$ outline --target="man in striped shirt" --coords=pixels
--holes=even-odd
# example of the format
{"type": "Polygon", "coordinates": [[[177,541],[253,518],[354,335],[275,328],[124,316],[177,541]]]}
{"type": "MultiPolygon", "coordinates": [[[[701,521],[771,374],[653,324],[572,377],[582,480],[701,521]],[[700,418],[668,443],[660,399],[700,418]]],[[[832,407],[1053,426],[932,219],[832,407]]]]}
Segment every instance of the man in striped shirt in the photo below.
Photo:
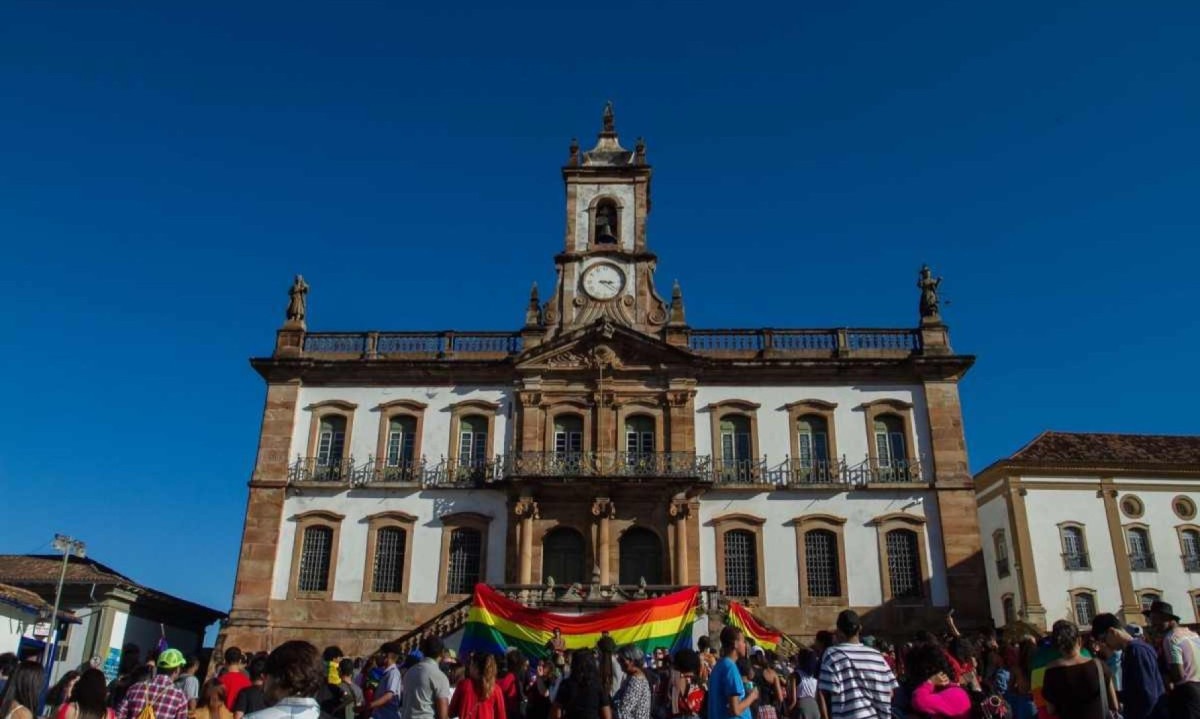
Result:
{"type": "Polygon", "coordinates": [[[820,668],[819,687],[823,700],[821,708],[823,719],[885,719],[889,717],[892,694],[897,685],[894,674],[879,652],[861,643],[861,620],[855,611],[845,610],[837,617],[837,634],[838,642],[824,652],[820,668]]]}

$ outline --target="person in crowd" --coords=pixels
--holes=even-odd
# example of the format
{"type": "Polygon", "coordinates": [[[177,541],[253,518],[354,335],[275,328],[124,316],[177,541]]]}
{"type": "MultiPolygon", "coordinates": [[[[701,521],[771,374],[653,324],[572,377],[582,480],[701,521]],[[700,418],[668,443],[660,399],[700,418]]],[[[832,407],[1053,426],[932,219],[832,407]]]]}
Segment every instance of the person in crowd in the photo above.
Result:
{"type": "Polygon", "coordinates": [[[401,706],[402,719],[448,719],[448,708],[452,692],[448,678],[439,666],[444,652],[444,647],[440,637],[430,634],[422,638],[421,643],[422,660],[408,671],[404,678],[401,706]]]}
{"type": "Polygon", "coordinates": [[[734,626],[728,625],[722,629],[720,636],[722,651],[722,659],[713,668],[708,684],[707,719],[751,719],[750,710],[758,696],[757,690],[751,687],[748,691],[737,668],[737,660],[745,658],[747,650],[745,638],[741,630],[734,626]]]}
{"type": "Polygon", "coordinates": [[[234,706],[234,719],[242,719],[247,715],[257,712],[269,706],[264,687],[265,679],[266,657],[257,656],[248,663],[247,669],[251,684],[240,691],[234,706]]]}
{"type": "Polygon", "coordinates": [[[718,658],[712,648],[709,636],[703,635],[697,641],[697,650],[701,663],[699,677],[702,683],[707,684],[709,675],[718,658]]]}
{"type": "Polygon", "coordinates": [[[690,649],[679,649],[672,662],[672,667],[667,678],[668,686],[666,699],[668,709],[667,714],[674,719],[699,719],[699,714],[702,709],[705,691],[700,677],[701,661],[698,653],[690,649]]]}
{"type": "Polygon", "coordinates": [[[46,695],[44,716],[57,716],[58,710],[63,706],[69,703],[72,690],[80,675],[80,671],[72,670],[65,673],[46,695]]]}
{"type": "Polygon", "coordinates": [[[115,714],[107,704],[107,681],[103,672],[95,668],[88,668],[83,671],[74,685],[68,702],[60,707],[56,715],[56,719],[114,719],[115,714]]]}
{"type": "Polygon", "coordinates": [[[200,695],[200,681],[196,676],[199,666],[199,660],[195,655],[186,656],[186,663],[174,685],[183,692],[188,701],[189,712],[196,709],[200,695]]]}
{"type": "Polygon", "coordinates": [[[523,719],[524,713],[522,709],[526,702],[525,693],[525,679],[528,663],[521,651],[514,648],[509,650],[505,656],[505,671],[498,679],[497,683],[505,699],[506,713],[509,719],[523,719]]]}
{"type": "Polygon", "coordinates": [[[264,690],[269,707],[247,715],[251,719],[320,719],[321,711],[316,697],[324,686],[327,678],[326,668],[316,647],[309,642],[293,640],[283,643],[268,655],[264,668],[265,679],[264,690]]]}
{"type": "Polygon", "coordinates": [[[397,663],[402,653],[402,647],[392,641],[381,646],[379,653],[383,660],[383,670],[373,698],[368,705],[372,712],[372,719],[400,719],[399,712],[403,686],[401,677],[400,668],[397,663]]]}
{"type": "Polygon", "coordinates": [[[0,655],[0,697],[3,697],[9,679],[19,663],[18,657],[13,652],[6,652],[0,655]]]}
{"type": "Polygon", "coordinates": [[[1118,694],[1122,700],[1122,712],[1125,719],[1167,719],[1167,705],[1165,687],[1158,665],[1157,656],[1153,648],[1144,642],[1134,639],[1122,625],[1116,616],[1110,613],[1098,614],[1093,620],[1091,630],[1093,639],[1108,647],[1112,651],[1121,653],[1123,685],[1118,694]]]}
{"type": "Polygon", "coordinates": [[[1161,646],[1167,669],[1168,678],[1172,686],[1169,696],[1169,712],[1172,719],[1200,717],[1200,636],[1179,624],[1180,620],[1169,603],[1155,600],[1145,612],[1155,633],[1162,637],[1161,646]]]}
{"type": "Polygon", "coordinates": [[[838,642],[825,651],[821,661],[819,679],[819,690],[822,694],[825,719],[871,719],[890,716],[891,697],[898,685],[894,675],[878,651],[861,644],[862,623],[857,613],[848,609],[839,614],[836,621],[838,642]]]}
{"type": "Polygon", "coordinates": [[[116,708],[120,703],[132,685],[145,680],[151,673],[140,663],[140,653],[135,646],[126,645],[126,653],[122,654],[118,667],[118,675],[108,686],[108,700],[111,707],[116,708]]]}
{"type": "Polygon", "coordinates": [[[355,666],[354,660],[344,657],[339,663],[339,676],[341,680],[341,687],[348,699],[345,704],[345,719],[353,719],[366,706],[362,689],[354,682],[355,666]]]}
{"type": "Polygon", "coordinates": [[[1032,694],[1032,678],[1033,664],[1037,651],[1037,641],[1034,637],[1026,636],[1014,645],[1010,654],[1011,660],[1006,659],[1006,663],[1010,668],[1010,678],[1007,692],[1004,693],[1004,698],[1012,711],[1012,719],[1035,719],[1037,711],[1032,694]]]}
{"type": "Polygon", "coordinates": [[[45,679],[43,668],[39,663],[32,661],[20,661],[8,677],[3,696],[0,700],[0,719],[35,719],[45,679]]]}
{"type": "Polygon", "coordinates": [[[547,641],[546,648],[555,655],[564,655],[566,651],[566,642],[559,627],[552,628],[552,637],[547,641]]]}
{"type": "Polygon", "coordinates": [[[197,706],[192,714],[192,719],[232,719],[233,713],[227,707],[224,684],[218,679],[211,679],[204,684],[197,706]]]}
{"type": "Polygon", "coordinates": [[[577,651],[572,654],[569,676],[560,679],[557,690],[552,695],[551,719],[612,719],[611,696],[608,690],[601,683],[595,657],[591,652],[577,651]]]}
{"type": "Polygon", "coordinates": [[[617,658],[617,647],[615,641],[609,636],[602,636],[597,644],[597,652],[598,672],[602,686],[608,690],[610,697],[614,696],[620,687],[623,676],[619,660],[617,658]]]}
{"type": "Polygon", "coordinates": [[[340,685],[341,681],[340,672],[340,661],[345,655],[339,646],[328,646],[323,651],[322,658],[327,668],[327,683],[333,685],[340,685]]]}
{"type": "Polygon", "coordinates": [[[225,667],[219,678],[225,688],[226,694],[227,708],[233,711],[239,693],[251,684],[251,680],[245,670],[245,666],[247,659],[244,653],[237,647],[231,647],[226,649],[223,656],[225,663],[225,667]]]}
{"type": "Polygon", "coordinates": [[[645,654],[637,645],[628,644],[618,650],[618,658],[625,676],[617,693],[613,698],[613,708],[617,719],[650,719],[652,696],[652,689],[644,671],[645,654]]]}
{"type": "Polygon", "coordinates": [[[753,680],[759,691],[758,707],[762,716],[762,707],[770,708],[764,715],[769,718],[772,713],[777,717],[781,716],[786,695],[786,688],[783,681],[774,667],[774,654],[762,650],[751,655],[751,663],[753,670],[753,680]]]}
{"type": "Polygon", "coordinates": [[[537,663],[533,679],[526,692],[527,702],[525,719],[549,719],[551,704],[551,696],[550,692],[554,682],[554,668],[552,662],[542,660],[537,663]]]}
{"type": "Polygon", "coordinates": [[[145,706],[150,705],[155,713],[155,719],[186,719],[188,714],[188,700],[182,691],[175,687],[174,683],[186,663],[186,659],[178,649],[167,649],[157,659],[158,673],[132,685],[117,707],[116,712],[118,719],[137,719],[145,706]]]}
{"type": "Polygon", "coordinates": [[[948,663],[939,647],[928,643],[915,645],[910,651],[906,663],[911,693],[909,704],[912,710],[930,719],[969,719],[971,712],[971,699],[966,689],[950,681],[948,663]]]}
{"type": "Polygon", "coordinates": [[[495,655],[487,653],[477,653],[470,658],[468,676],[455,687],[449,705],[449,715],[463,719],[506,719],[505,701],[502,692],[497,684],[498,666],[495,655]]]}
{"type": "Polygon", "coordinates": [[[1107,713],[1117,710],[1118,700],[1107,667],[1100,661],[1082,656],[1081,637],[1075,625],[1071,621],[1059,620],[1052,627],[1051,639],[1053,647],[1062,655],[1047,666],[1044,679],[1043,692],[1050,715],[1067,719],[1109,719],[1107,713]]]}
{"type": "Polygon", "coordinates": [[[787,715],[793,719],[820,719],[821,712],[818,700],[818,669],[816,653],[811,649],[804,648],[795,657],[795,665],[790,680],[788,710],[787,715]]]}

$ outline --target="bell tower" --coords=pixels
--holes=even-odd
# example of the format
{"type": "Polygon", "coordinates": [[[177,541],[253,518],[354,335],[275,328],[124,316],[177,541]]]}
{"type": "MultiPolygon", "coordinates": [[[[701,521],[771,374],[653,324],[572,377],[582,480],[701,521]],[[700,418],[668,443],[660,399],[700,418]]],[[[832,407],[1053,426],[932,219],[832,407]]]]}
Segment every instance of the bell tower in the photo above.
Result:
{"type": "Polygon", "coordinates": [[[646,249],[646,222],[650,209],[651,169],[646,160],[646,145],[640,138],[631,152],[621,146],[615,127],[612,102],[604,107],[601,130],[592,149],[581,152],[577,140],[571,142],[569,158],[562,170],[566,193],[566,219],[563,251],[556,256],[557,278],[555,292],[542,311],[548,338],[603,318],[648,334],[659,335],[669,319],[667,305],[654,287],[653,278],[657,257],[646,249]]]}

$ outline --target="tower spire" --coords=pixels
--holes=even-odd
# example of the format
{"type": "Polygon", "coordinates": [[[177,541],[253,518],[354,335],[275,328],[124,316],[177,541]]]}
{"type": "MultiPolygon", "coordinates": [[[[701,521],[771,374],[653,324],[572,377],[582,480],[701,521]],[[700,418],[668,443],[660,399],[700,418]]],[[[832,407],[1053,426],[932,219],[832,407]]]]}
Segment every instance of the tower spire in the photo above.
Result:
{"type": "Polygon", "coordinates": [[[542,325],[542,314],[538,291],[537,283],[533,282],[531,288],[528,307],[527,308],[525,322],[526,327],[538,327],[542,325]]]}
{"type": "Polygon", "coordinates": [[[613,103],[610,99],[605,105],[602,116],[602,127],[601,136],[616,136],[615,123],[615,116],[613,103]]]}

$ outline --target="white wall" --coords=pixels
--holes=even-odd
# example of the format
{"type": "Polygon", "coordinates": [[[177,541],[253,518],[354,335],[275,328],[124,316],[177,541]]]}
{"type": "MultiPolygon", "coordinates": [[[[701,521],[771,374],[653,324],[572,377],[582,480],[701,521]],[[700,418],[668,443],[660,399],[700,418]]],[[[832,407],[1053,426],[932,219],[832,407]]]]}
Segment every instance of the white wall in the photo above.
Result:
{"type": "Polygon", "coordinates": [[[791,522],[795,517],[807,514],[823,513],[846,518],[844,529],[849,603],[856,606],[878,605],[882,602],[877,529],[869,523],[876,517],[893,512],[902,512],[926,518],[926,564],[932,568],[931,589],[933,604],[948,604],[940,523],[934,506],[935,493],[927,490],[905,491],[872,491],[868,494],[826,493],[780,491],[750,495],[718,491],[706,493],[700,500],[700,584],[717,585],[716,532],[712,519],[726,514],[741,513],[763,518],[764,582],[767,604],[774,606],[798,606],[799,600],[795,530],[791,522]],[[922,503],[911,506],[918,497],[922,503]]]}
{"type": "MultiPolygon", "coordinates": [[[[1173,498],[1181,495],[1189,497],[1195,505],[1200,506],[1200,488],[1195,492],[1183,492],[1152,490],[1122,492],[1117,499],[1119,505],[1123,497],[1133,493],[1144,505],[1144,515],[1139,519],[1132,519],[1122,514],[1122,524],[1141,523],[1148,525],[1151,537],[1151,548],[1155,555],[1157,572],[1136,572],[1132,574],[1134,590],[1155,589],[1161,591],[1164,600],[1172,604],[1176,612],[1185,622],[1200,621],[1200,617],[1189,592],[1200,589],[1200,573],[1185,573],[1181,557],[1182,551],[1176,527],[1187,524],[1200,524],[1197,520],[1186,521],[1179,518],[1172,509],[1173,498]]],[[[1155,480],[1123,480],[1122,484],[1128,483],[1139,484],[1155,480]]]]}
{"type": "Polygon", "coordinates": [[[1005,493],[1000,492],[992,494],[991,498],[978,508],[978,513],[982,546],[989,592],[989,604],[994,622],[998,625],[1002,625],[1006,622],[1001,598],[1006,594],[1012,594],[1014,598],[1014,607],[1018,617],[1023,605],[1017,577],[1017,560],[1012,540],[1013,530],[1009,523],[1009,516],[1005,493]],[[997,572],[995,547],[992,534],[999,529],[1003,529],[1005,533],[1005,542],[1008,548],[1009,574],[1003,578],[999,577],[997,572]]]}
{"type": "Polygon", "coordinates": [[[299,456],[308,456],[311,411],[304,408],[316,403],[331,400],[339,400],[357,404],[347,453],[358,463],[364,463],[377,452],[380,412],[374,409],[380,404],[400,399],[414,400],[426,404],[423,424],[422,453],[433,463],[448,454],[450,443],[450,405],[467,400],[480,400],[500,403],[491,440],[495,454],[505,454],[511,444],[509,418],[511,411],[510,388],[490,386],[373,387],[302,387],[299,392],[289,460],[299,456]]]}
{"type": "MultiPolygon", "coordinates": [[[[912,415],[917,458],[926,461],[932,459],[926,403],[921,386],[876,385],[857,386],[792,386],[758,387],[736,386],[702,386],[698,388],[695,405],[700,410],[712,403],[732,399],[740,399],[760,404],[757,414],[759,453],[767,456],[769,464],[781,462],[791,453],[791,438],[787,412],[783,406],[797,401],[813,399],[836,403],[834,414],[838,460],[844,455],[850,465],[858,464],[867,458],[869,440],[864,413],[856,408],[865,403],[881,399],[896,399],[913,404],[912,415]]],[[[711,413],[699,411],[696,422],[696,453],[702,455],[711,455],[711,413]]]]}
{"type": "Polygon", "coordinates": [[[295,515],[314,510],[332,511],[345,516],[341,524],[333,597],[334,601],[360,601],[362,595],[367,545],[367,517],[385,511],[404,511],[417,517],[412,545],[406,549],[412,554],[408,600],[413,603],[430,603],[436,601],[441,565],[442,526],[438,518],[448,513],[473,512],[492,517],[487,541],[486,580],[495,583],[503,582],[505,565],[504,556],[507,527],[507,500],[503,493],[492,490],[392,490],[361,489],[322,496],[302,495],[288,497],[285,504],[273,581],[272,599],[287,598],[291,561],[295,539],[295,515]]]}
{"type": "Polygon", "coordinates": [[[0,653],[16,652],[21,638],[36,619],[36,614],[13,606],[7,603],[0,602],[0,653]]]}

